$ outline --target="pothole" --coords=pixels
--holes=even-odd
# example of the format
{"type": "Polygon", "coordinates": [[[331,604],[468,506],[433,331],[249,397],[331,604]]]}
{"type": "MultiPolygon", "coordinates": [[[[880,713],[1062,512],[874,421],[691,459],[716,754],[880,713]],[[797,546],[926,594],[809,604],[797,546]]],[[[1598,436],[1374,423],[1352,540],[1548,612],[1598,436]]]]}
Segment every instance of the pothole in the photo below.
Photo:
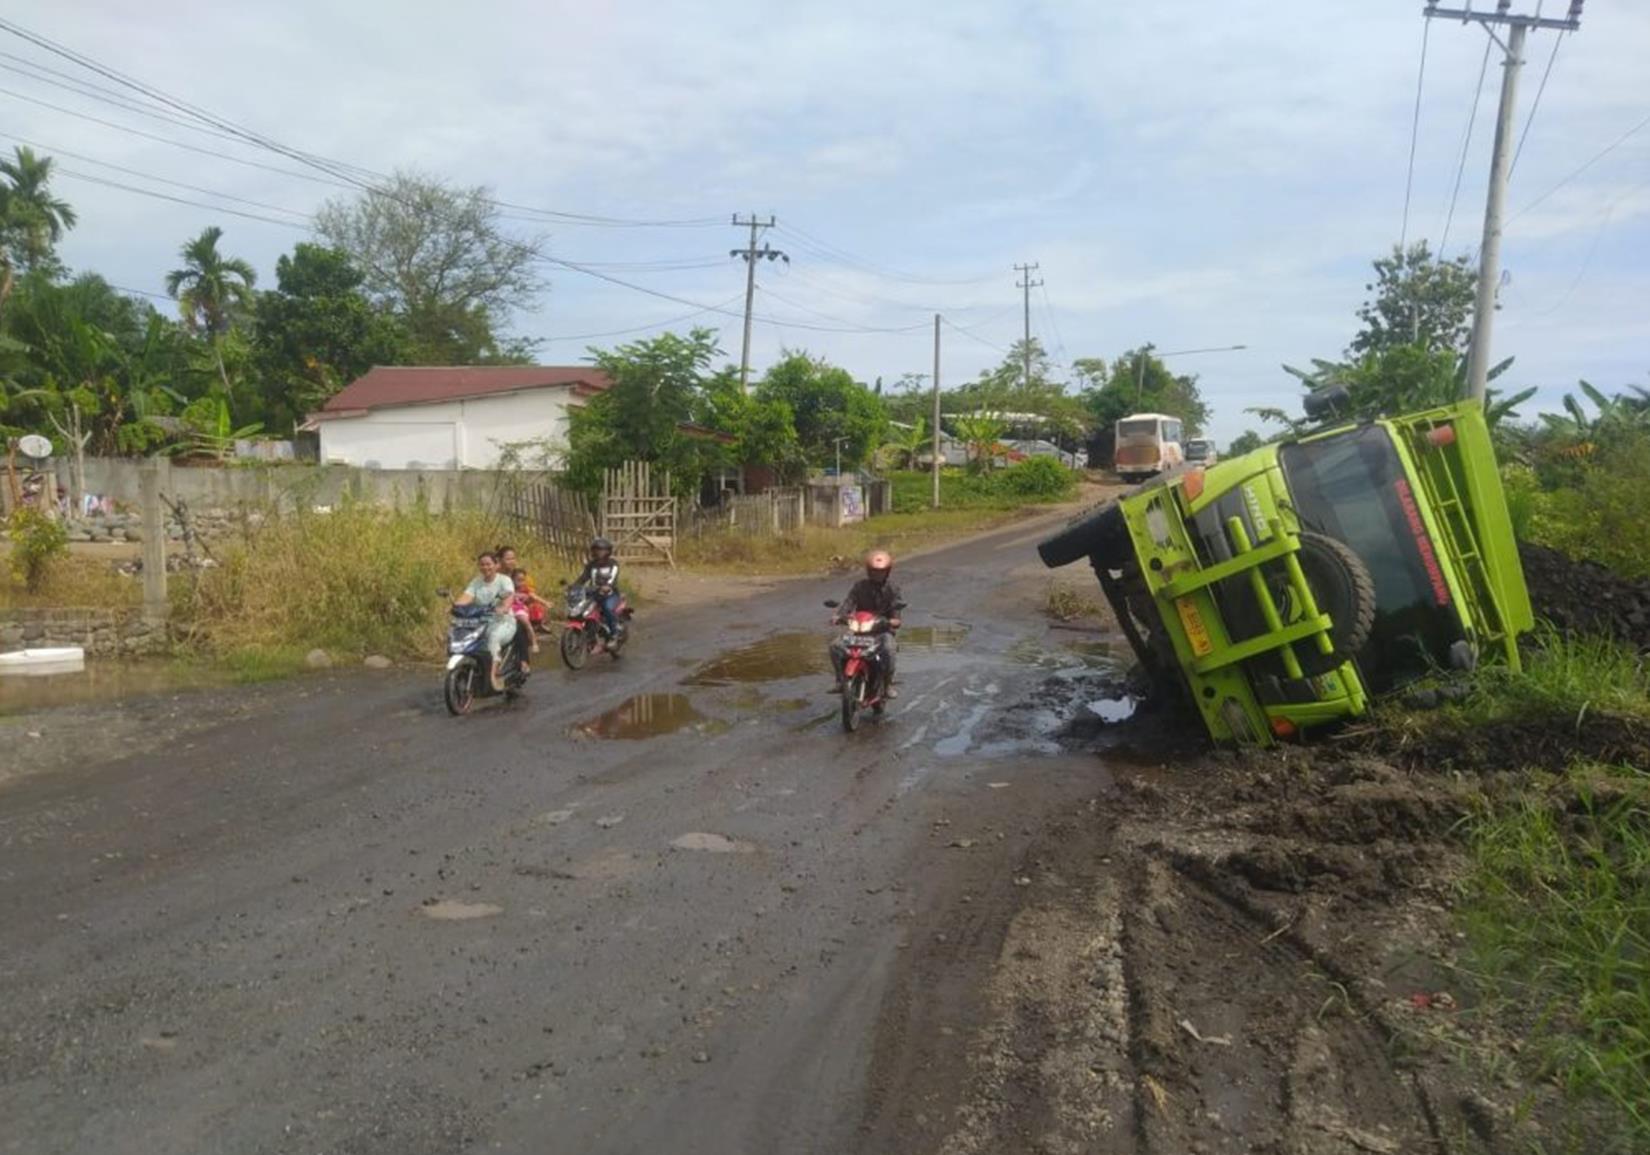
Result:
{"type": "Polygon", "coordinates": [[[751,843],[729,838],[720,834],[700,832],[688,832],[671,841],[671,847],[682,850],[724,854],[733,853],[751,853],[757,848],[751,843]]]}
{"type": "Polygon", "coordinates": [[[419,908],[424,916],[435,920],[446,921],[456,921],[471,920],[492,917],[503,913],[503,907],[490,903],[470,903],[453,900],[438,900],[426,903],[419,908]]]}
{"type": "Polygon", "coordinates": [[[577,724],[572,728],[575,734],[587,737],[618,740],[638,740],[667,735],[691,727],[707,733],[718,732],[727,728],[727,723],[708,718],[695,707],[687,695],[673,693],[651,693],[634,696],[596,717],[577,724]]]}
{"type": "Polygon", "coordinates": [[[723,686],[783,680],[831,672],[828,654],[829,638],[820,633],[804,631],[784,631],[721,653],[702,665],[682,683],[689,686],[723,686]]]}

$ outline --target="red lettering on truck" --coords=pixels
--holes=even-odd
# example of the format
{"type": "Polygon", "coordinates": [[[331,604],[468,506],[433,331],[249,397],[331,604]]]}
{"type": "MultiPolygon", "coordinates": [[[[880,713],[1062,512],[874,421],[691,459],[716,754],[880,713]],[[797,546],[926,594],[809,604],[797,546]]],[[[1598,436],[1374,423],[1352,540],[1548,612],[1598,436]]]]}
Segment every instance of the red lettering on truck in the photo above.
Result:
{"type": "Polygon", "coordinates": [[[1395,488],[1432,589],[1435,602],[1438,606],[1450,605],[1451,597],[1449,588],[1408,481],[1400,477],[1395,483],[1395,488]]]}

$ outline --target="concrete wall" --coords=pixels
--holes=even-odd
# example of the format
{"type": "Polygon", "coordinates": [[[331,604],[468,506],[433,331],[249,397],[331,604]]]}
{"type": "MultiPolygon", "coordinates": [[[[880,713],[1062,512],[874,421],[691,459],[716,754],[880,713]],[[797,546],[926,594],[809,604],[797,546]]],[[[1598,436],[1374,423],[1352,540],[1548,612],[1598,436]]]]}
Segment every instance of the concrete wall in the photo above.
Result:
{"type": "Polygon", "coordinates": [[[386,408],[351,417],[328,417],[319,422],[321,462],[391,469],[494,468],[498,463],[502,444],[544,440],[555,446],[566,446],[568,429],[567,409],[574,396],[570,387],[491,395],[447,402],[386,408]]]}
{"type": "Polygon", "coordinates": [[[70,645],[83,647],[87,655],[103,657],[148,655],[163,652],[170,644],[165,624],[146,620],[140,609],[69,608],[33,609],[0,609],[0,651],[70,645]]]}
{"type": "MultiPolygon", "coordinates": [[[[161,461],[160,491],[172,501],[182,500],[194,511],[272,508],[287,510],[300,507],[334,506],[347,499],[407,507],[422,497],[435,510],[490,506],[503,475],[489,470],[372,470],[343,466],[320,466],[301,464],[243,464],[221,467],[184,467],[161,461]]],[[[87,458],[86,465],[87,493],[110,497],[118,505],[135,508],[140,504],[140,460],[125,458],[87,458]]],[[[70,471],[65,461],[55,462],[60,485],[67,489],[70,471]]]]}

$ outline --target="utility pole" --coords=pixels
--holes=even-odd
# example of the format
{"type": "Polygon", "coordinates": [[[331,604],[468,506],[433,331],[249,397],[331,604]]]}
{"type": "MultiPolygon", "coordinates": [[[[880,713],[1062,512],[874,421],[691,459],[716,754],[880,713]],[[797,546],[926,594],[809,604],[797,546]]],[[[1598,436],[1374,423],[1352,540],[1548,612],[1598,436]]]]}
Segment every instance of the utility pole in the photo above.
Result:
{"type": "Polygon", "coordinates": [[[1016,286],[1024,290],[1023,386],[1029,388],[1030,383],[1032,354],[1030,320],[1030,292],[1032,288],[1041,286],[1044,282],[1040,280],[1035,281],[1031,280],[1031,273],[1036,271],[1041,267],[1038,263],[1018,264],[1013,266],[1016,272],[1023,274],[1023,279],[1016,281],[1016,286]]]}
{"type": "Polygon", "coordinates": [[[1503,210],[1512,157],[1512,139],[1518,75],[1524,62],[1522,54],[1530,28],[1578,32],[1584,0],[1570,0],[1566,18],[1540,17],[1540,3],[1534,16],[1511,13],[1511,0],[1496,0],[1495,11],[1473,11],[1470,5],[1462,9],[1438,8],[1438,0],[1428,0],[1424,16],[1477,22],[1504,52],[1502,81],[1480,253],[1475,313],[1469,352],[1468,396],[1482,402],[1486,391],[1493,323],[1500,273],[1500,251],[1503,229],[1503,210]],[[1496,35],[1497,26],[1509,29],[1505,42],[1496,35]]]}
{"type": "Polygon", "coordinates": [[[741,390],[748,393],[748,383],[756,262],[760,259],[789,261],[789,256],[765,243],[761,248],[757,248],[758,230],[775,227],[776,219],[772,214],[763,222],[753,212],[747,220],[741,220],[737,213],[732,216],[733,227],[748,227],[750,231],[748,248],[730,250],[730,257],[741,257],[747,262],[747,274],[740,376],[741,390]]]}
{"type": "Polygon", "coordinates": [[[934,317],[934,349],[932,399],[932,507],[938,511],[941,505],[941,395],[940,388],[941,324],[943,318],[937,312],[934,317]]]}

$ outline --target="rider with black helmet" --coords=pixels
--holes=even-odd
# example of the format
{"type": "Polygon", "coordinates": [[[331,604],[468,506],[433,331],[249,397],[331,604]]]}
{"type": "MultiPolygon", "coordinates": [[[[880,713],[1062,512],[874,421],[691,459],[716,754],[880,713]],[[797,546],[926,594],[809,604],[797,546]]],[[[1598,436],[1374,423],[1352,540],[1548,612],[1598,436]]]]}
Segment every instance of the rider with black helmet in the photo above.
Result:
{"type": "Polygon", "coordinates": [[[605,625],[611,634],[617,636],[622,633],[623,627],[616,617],[620,596],[617,586],[620,566],[613,552],[613,543],[605,537],[598,536],[590,543],[588,560],[575,584],[590,586],[594,590],[605,625]]]}

